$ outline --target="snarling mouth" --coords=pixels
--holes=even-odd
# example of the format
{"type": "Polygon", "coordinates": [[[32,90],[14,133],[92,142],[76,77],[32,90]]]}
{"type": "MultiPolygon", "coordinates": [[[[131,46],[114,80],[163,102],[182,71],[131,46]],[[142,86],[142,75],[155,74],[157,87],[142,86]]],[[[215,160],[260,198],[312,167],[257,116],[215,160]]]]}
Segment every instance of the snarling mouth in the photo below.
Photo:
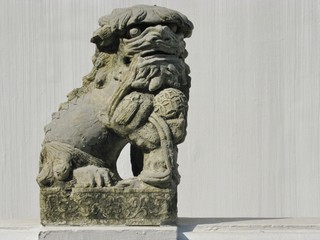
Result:
{"type": "MultiPolygon", "coordinates": [[[[136,55],[139,57],[141,57],[146,60],[158,59],[167,60],[171,62],[173,60],[183,60],[183,57],[181,56],[176,55],[176,54],[163,51],[159,50],[146,50],[136,55]]],[[[123,59],[123,63],[127,65],[131,64],[133,56],[125,56],[123,59]]]]}
{"type": "Polygon", "coordinates": [[[153,57],[164,57],[168,56],[180,58],[180,57],[173,53],[165,52],[166,51],[154,50],[146,50],[148,51],[144,51],[139,55],[144,58],[153,57]]]}

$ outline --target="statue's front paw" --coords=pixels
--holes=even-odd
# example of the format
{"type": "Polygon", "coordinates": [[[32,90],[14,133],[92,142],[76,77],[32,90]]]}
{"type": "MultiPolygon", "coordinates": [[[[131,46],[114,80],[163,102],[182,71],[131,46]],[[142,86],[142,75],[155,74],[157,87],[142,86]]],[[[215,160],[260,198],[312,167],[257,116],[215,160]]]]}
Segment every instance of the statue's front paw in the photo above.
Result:
{"type": "Polygon", "coordinates": [[[151,186],[146,184],[137,177],[132,178],[126,179],[125,179],[118,182],[115,187],[125,189],[123,188],[130,189],[143,189],[150,188],[151,186]]]}
{"type": "Polygon", "coordinates": [[[75,187],[78,188],[99,187],[104,187],[111,186],[112,180],[111,176],[111,172],[106,168],[102,168],[95,166],[92,165],[88,166],[75,169],[73,173],[76,183],[75,187]]]}

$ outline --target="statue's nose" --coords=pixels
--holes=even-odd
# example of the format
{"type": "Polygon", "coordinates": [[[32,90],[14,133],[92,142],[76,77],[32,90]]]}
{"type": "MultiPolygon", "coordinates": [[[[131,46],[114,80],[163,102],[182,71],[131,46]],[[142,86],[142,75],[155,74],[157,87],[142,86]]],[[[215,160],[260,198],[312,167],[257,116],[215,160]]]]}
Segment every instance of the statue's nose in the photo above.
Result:
{"type": "Polygon", "coordinates": [[[172,41],[173,37],[173,33],[169,27],[165,25],[157,25],[156,28],[160,35],[162,40],[168,42],[172,41]]]}

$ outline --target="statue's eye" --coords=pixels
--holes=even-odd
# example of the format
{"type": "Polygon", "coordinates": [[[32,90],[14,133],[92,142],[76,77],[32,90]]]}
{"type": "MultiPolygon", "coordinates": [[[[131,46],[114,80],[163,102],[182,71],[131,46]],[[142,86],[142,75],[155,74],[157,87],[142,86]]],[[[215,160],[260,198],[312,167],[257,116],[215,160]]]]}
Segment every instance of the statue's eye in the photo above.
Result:
{"type": "Polygon", "coordinates": [[[177,33],[178,29],[178,26],[175,24],[170,24],[169,27],[170,28],[172,32],[177,33]]]}
{"type": "Polygon", "coordinates": [[[132,38],[136,37],[140,35],[141,31],[139,28],[133,27],[135,28],[131,28],[129,31],[129,35],[131,39],[132,38]]]}

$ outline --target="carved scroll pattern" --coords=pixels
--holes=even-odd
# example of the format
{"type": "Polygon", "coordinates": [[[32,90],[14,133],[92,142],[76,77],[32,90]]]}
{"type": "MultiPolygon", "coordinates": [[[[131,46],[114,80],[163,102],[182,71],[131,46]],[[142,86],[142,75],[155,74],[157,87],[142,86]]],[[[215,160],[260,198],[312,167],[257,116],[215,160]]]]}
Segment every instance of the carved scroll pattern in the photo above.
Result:
{"type": "Polygon", "coordinates": [[[171,217],[175,217],[176,213],[175,204],[174,204],[176,196],[171,193],[155,192],[150,192],[142,194],[139,192],[121,193],[105,192],[95,192],[95,195],[90,192],[75,192],[68,196],[65,192],[48,192],[42,191],[42,196],[41,201],[46,207],[46,211],[42,213],[43,224],[51,224],[49,223],[62,224],[66,223],[73,224],[84,221],[88,224],[103,224],[107,223],[118,224],[123,224],[129,221],[139,219],[155,219],[158,221],[162,219],[167,219],[171,217]]]}

